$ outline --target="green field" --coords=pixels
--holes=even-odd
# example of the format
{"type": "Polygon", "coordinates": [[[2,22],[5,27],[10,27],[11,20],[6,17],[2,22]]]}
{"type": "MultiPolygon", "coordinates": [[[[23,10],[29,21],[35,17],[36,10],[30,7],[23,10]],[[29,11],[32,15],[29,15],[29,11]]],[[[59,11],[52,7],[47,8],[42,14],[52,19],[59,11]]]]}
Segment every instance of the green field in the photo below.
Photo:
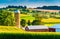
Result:
{"type": "Polygon", "coordinates": [[[60,33],[58,32],[28,32],[22,29],[16,28],[16,26],[0,26],[0,39],[60,39],[60,33]]]}
{"type": "Polygon", "coordinates": [[[33,18],[31,14],[20,14],[20,18],[23,19],[27,20],[26,21],[30,20],[31,22],[36,19],[34,17],[33,18]]]}
{"type": "MultiPolygon", "coordinates": [[[[55,24],[59,24],[60,23],[60,19],[48,18],[50,19],[42,19],[42,21],[44,24],[45,25],[49,27],[53,26],[55,24]],[[56,21],[56,22],[55,23],[55,21],[56,21]]],[[[20,18],[23,19],[25,19],[27,23],[28,19],[29,20],[32,22],[34,19],[35,21],[35,17],[32,16],[32,14],[20,14],[20,18]]],[[[27,24],[26,23],[26,25],[27,25],[27,24]]]]}

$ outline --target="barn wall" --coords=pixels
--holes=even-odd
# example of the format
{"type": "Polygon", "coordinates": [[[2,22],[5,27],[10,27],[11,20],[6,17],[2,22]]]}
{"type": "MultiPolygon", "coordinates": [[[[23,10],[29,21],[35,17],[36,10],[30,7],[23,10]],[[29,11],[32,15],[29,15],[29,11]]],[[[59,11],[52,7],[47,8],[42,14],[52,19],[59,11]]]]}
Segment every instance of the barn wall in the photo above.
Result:
{"type": "Polygon", "coordinates": [[[46,29],[33,29],[35,30],[30,30],[28,31],[40,32],[48,32],[50,30],[46,29]]]}
{"type": "Polygon", "coordinates": [[[56,32],[56,29],[54,28],[49,28],[49,32],[56,32]]]}

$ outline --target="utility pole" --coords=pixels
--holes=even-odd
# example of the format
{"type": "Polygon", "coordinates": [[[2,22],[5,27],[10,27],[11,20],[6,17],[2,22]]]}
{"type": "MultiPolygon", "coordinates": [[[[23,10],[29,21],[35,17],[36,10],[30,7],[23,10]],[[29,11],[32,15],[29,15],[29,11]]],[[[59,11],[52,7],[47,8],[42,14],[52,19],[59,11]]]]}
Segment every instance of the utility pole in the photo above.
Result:
{"type": "Polygon", "coordinates": [[[21,28],[20,25],[20,11],[19,10],[15,10],[14,16],[15,14],[15,20],[16,26],[17,28],[21,28]]]}

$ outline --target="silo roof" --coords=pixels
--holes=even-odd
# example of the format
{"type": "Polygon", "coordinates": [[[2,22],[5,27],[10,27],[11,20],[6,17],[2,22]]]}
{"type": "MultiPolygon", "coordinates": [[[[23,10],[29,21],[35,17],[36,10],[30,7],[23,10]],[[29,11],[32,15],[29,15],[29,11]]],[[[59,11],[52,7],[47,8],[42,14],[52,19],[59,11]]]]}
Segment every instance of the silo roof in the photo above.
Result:
{"type": "Polygon", "coordinates": [[[15,13],[20,13],[20,11],[19,10],[15,10],[15,13]]]}

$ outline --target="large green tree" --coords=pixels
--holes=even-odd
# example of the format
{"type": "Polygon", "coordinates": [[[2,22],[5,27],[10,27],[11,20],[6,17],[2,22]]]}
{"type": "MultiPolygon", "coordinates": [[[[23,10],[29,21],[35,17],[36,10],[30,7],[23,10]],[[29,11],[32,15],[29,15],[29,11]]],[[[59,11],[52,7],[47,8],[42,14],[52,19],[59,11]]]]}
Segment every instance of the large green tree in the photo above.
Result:
{"type": "Polygon", "coordinates": [[[41,21],[44,18],[44,15],[39,13],[35,13],[33,14],[33,17],[35,17],[35,21],[34,22],[36,21],[36,24],[38,22],[38,24],[37,25],[42,24],[42,21],[41,21]],[[36,20],[37,20],[37,21],[36,20]]]}
{"type": "Polygon", "coordinates": [[[0,25],[11,26],[15,25],[14,17],[13,14],[15,14],[9,11],[4,10],[0,10],[0,25]]]}
{"type": "Polygon", "coordinates": [[[22,27],[25,27],[26,23],[26,20],[25,19],[21,19],[21,21],[20,22],[22,27]]]}

